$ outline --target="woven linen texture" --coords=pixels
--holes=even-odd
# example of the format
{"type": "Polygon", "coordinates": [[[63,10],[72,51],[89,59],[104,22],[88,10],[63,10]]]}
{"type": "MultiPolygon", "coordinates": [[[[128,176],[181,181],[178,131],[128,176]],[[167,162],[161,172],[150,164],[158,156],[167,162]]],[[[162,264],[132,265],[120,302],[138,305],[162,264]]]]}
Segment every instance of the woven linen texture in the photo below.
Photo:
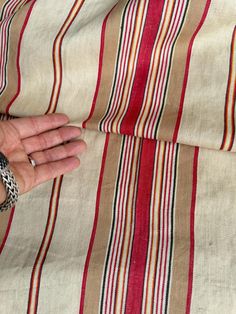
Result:
{"type": "Polygon", "coordinates": [[[73,172],[50,181],[21,196],[14,209],[0,214],[0,313],[9,314],[27,313],[32,314],[112,313],[229,314],[236,314],[236,159],[235,120],[236,78],[236,8],[234,0],[49,0],[0,0],[0,106],[1,120],[26,116],[62,112],[69,116],[71,125],[82,127],[82,136],[89,148],[81,157],[81,166],[73,172]]]}

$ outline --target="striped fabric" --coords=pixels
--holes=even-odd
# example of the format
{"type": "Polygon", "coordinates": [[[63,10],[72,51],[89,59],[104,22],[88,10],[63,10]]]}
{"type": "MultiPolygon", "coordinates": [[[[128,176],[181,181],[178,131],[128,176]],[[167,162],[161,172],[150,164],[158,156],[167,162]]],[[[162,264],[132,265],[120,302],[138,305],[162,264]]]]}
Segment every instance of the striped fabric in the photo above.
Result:
{"type": "Polygon", "coordinates": [[[49,0],[0,0],[0,120],[64,111],[70,118],[71,124],[82,127],[82,137],[88,145],[88,151],[81,156],[81,166],[73,172],[50,181],[21,196],[15,208],[0,215],[0,313],[7,314],[125,313],[192,314],[236,314],[236,253],[236,179],[235,107],[236,103],[236,9],[234,0],[49,0]]]}

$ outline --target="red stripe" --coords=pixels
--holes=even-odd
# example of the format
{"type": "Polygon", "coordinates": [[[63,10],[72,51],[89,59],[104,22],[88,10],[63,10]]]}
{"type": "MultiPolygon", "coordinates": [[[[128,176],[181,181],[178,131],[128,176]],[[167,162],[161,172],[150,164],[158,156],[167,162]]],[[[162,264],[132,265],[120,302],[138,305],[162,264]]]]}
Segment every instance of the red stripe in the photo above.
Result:
{"type": "Polygon", "coordinates": [[[115,7],[117,4],[110,10],[110,11],[105,18],[103,22],[101,34],[101,40],[100,51],[99,60],[98,75],[96,87],[92,103],[92,105],[90,113],[88,117],[85,121],[82,122],[82,127],[85,128],[87,123],[91,118],[94,112],[100,86],[101,82],[102,68],[103,64],[103,60],[105,41],[105,35],[107,23],[108,18],[112,11],[115,7]]]}
{"type": "MultiPolygon", "coordinates": [[[[231,116],[232,132],[231,139],[228,151],[232,151],[231,150],[233,146],[235,135],[235,105],[233,105],[232,108],[231,112],[231,116]]],[[[234,39],[236,32],[236,26],[235,26],[233,34],[231,55],[233,60],[233,55],[235,47],[235,37],[234,39]]],[[[235,104],[236,102],[236,77],[232,78],[233,80],[234,78],[234,86],[233,99],[232,103],[235,104]]],[[[231,59],[231,67],[233,67],[233,62],[231,59]]],[[[233,72],[233,69],[232,70],[233,72]]]]}
{"type": "Polygon", "coordinates": [[[15,208],[14,206],[11,210],[10,216],[8,222],[7,228],[2,242],[0,248],[0,256],[2,252],[8,237],[10,230],[14,214],[15,208]]]}
{"type": "MultiPolygon", "coordinates": [[[[158,145],[157,151],[157,155],[156,160],[157,158],[157,163],[155,175],[156,177],[154,183],[154,187],[156,187],[157,183],[157,173],[161,170],[160,167],[160,142],[157,142],[157,147],[158,145]]],[[[151,242],[151,246],[150,251],[151,253],[153,250],[153,246],[155,234],[154,233],[154,222],[155,210],[155,206],[152,205],[152,223],[151,227],[152,233],[151,231],[152,236],[150,242],[151,242]]],[[[148,284],[150,276],[151,263],[149,262],[148,266],[147,275],[147,281],[146,279],[147,284],[148,284]]],[[[147,293],[145,299],[144,313],[146,313],[147,303],[148,298],[147,297],[147,293]]],[[[154,291],[153,290],[154,284],[154,280],[152,280],[152,292],[151,290],[152,295],[151,299],[153,299],[153,295],[154,291]]],[[[157,203],[156,202],[156,193],[154,193],[153,198],[153,204],[157,203]]],[[[156,273],[156,263],[154,262],[155,268],[155,272],[153,273],[156,273]]],[[[159,199],[160,201],[160,196],[159,199]]],[[[160,205],[160,202],[159,203],[160,205]]],[[[156,256],[157,258],[157,255],[156,256]]]]}
{"type": "Polygon", "coordinates": [[[149,236],[150,203],[152,191],[152,186],[155,154],[157,141],[143,140],[140,164],[139,179],[137,194],[135,218],[135,227],[131,257],[130,262],[129,277],[128,281],[126,305],[125,313],[141,313],[142,303],[142,297],[146,263],[146,258],[148,246],[149,236]]]}
{"type": "Polygon", "coordinates": [[[193,174],[192,195],[191,207],[190,218],[190,246],[189,265],[188,286],[187,298],[186,303],[186,314],[190,314],[191,305],[192,291],[193,279],[194,259],[194,241],[195,243],[194,235],[195,215],[196,196],[197,188],[197,182],[198,164],[199,148],[196,147],[195,150],[193,165],[193,174]]]}
{"type": "Polygon", "coordinates": [[[185,96],[187,86],[189,71],[190,65],[190,61],[192,53],[193,44],[195,39],[203,24],[204,23],[208,13],[211,2],[211,0],[207,0],[205,8],[201,19],[199,24],[196,29],[190,41],[188,49],[187,56],[185,71],[183,85],[181,96],[179,109],[176,123],[175,128],[173,135],[173,142],[176,143],[177,141],[179,129],[183,111],[183,107],[185,96]]]}
{"type": "Polygon", "coordinates": [[[33,8],[36,2],[36,0],[33,0],[28,11],[22,28],[21,31],[18,43],[18,47],[17,54],[16,64],[18,76],[18,86],[17,91],[15,95],[10,102],[7,107],[5,112],[7,113],[5,114],[9,114],[9,111],[14,101],[15,101],[19,94],[21,89],[21,77],[20,66],[19,59],[20,61],[21,44],[24,32],[27,25],[33,8]]]}
{"type": "Polygon", "coordinates": [[[19,3],[22,1],[15,0],[17,1],[12,1],[12,3],[9,3],[7,9],[6,7],[5,16],[3,14],[3,18],[6,18],[4,17],[9,15],[13,12],[14,8],[14,5],[19,3]]]}
{"type": "MultiPolygon", "coordinates": [[[[141,1],[135,2],[134,0],[134,7],[133,5],[132,15],[130,15],[130,28],[128,34],[130,45],[126,45],[126,54],[123,55],[123,63],[124,61],[123,73],[121,81],[120,90],[118,96],[118,103],[123,103],[125,98],[125,102],[127,103],[127,95],[125,95],[124,90],[125,86],[128,91],[132,90],[132,86],[135,72],[136,60],[138,56],[139,52],[140,43],[140,39],[142,39],[142,34],[145,24],[145,8],[149,8],[148,7],[150,0],[148,0],[146,5],[142,9],[141,5],[141,1]],[[142,13],[141,21],[138,22],[138,17],[142,13]],[[133,52],[133,60],[132,57],[132,50],[133,52]],[[133,19],[134,23],[131,23],[133,19]],[[128,58],[126,57],[128,52],[128,58]],[[134,11],[136,7],[136,12],[134,11]],[[135,35],[136,32],[136,36],[135,35]],[[135,38],[136,37],[136,41],[135,38]]],[[[116,123],[115,128],[111,127],[115,130],[115,133],[118,133],[118,126],[120,122],[121,117],[118,116],[119,115],[123,116],[125,108],[120,113],[118,109],[113,116],[113,120],[115,121],[118,115],[117,125],[116,123]]],[[[115,104],[115,108],[117,107],[115,104]]]]}
{"type": "Polygon", "coordinates": [[[2,20],[0,22],[0,26],[2,22],[5,18],[9,16],[13,13],[15,8],[21,1],[22,0],[14,0],[16,1],[11,1],[4,6],[6,7],[4,7],[2,12],[0,12],[0,15],[2,15],[2,20]]]}
{"type": "Polygon", "coordinates": [[[93,246],[96,232],[98,219],[100,202],[102,184],[103,180],[105,166],[107,155],[108,145],[109,143],[110,133],[106,134],[106,138],[103,155],[102,159],[102,163],[100,173],[97,192],[96,205],[94,221],[93,227],[90,240],[88,251],[85,263],[83,275],[81,292],[80,305],[79,313],[82,314],[84,309],[84,302],[85,298],[86,286],[88,272],[89,264],[91,256],[93,246]]]}
{"type": "Polygon", "coordinates": [[[136,121],[140,112],[143,101],[149,70],[151,57],[156,37],[158,31],[163,9],[164,4],[164,0],[161,1],[151,0],[148,9],[146,18],[146,22],[143,33],[142,38],[135,76],[132,88],[132,92],[128,109],[121,124],[121,128],[120,129],[122,134],[133,134],[136,121]]]}

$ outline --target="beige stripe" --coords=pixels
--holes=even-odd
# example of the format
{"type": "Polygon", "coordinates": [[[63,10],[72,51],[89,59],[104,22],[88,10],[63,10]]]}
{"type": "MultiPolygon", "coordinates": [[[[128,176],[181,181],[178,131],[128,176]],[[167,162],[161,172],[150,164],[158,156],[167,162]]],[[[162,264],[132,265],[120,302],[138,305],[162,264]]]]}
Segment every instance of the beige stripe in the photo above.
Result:
{"type": "Polygon", "coordinates": [[[198,178],[198,183],[195,216],[195,243],[193,284],[191,308],[191,314],[236,314],[236,266],[235,262],[236,258],[236,230],[235,226],[236,220],[236,161],[235,154],[230,152],[222,152],[205,149],[200,149],[199,155],[198,178]]]}
{"type": "Polygon", "coordinates": [[[116,61],[116,56],[118,44],[119,36],[119,32],[121,21],[121,16],[125,6],[128,0],[120,0],[117,5],[112,11],[108,19],[106,28],[105,41],[104,53],[103,58],[103,62],[100,87],[98,95],[94,112],[92,118],[88,121],[87,126],[88,128],[97,129],[98,122],[100,121],[103,116],[107,106],[109,99],[111,89],[112,85],[112,80],[114,73],[116,61]]]}
{"type": "Polygon", "coordinates": [[[172,276],[170,285],[169,314],[180,314],[185,313],[188,284],[189,257],[190,239],[190,215],[192,192],[192,177],[194,153],[194,147],[186,146],[180,146],[178,166],[177,177],[176,203],[175,210],[174,251],[172,269],[172,276]]]}
{"type": "Polygon", "coordinates": [[[182,89],[185,70],[187,54],[188,50],[189,43],[194,32],[201,18],[204,8],[205,8],[206,0],[200,0],[198,1],[190,1],[189,7],[185,22],[182,30],[177,40],[174,51],[171,71],[169,76],[170,78],[169,86],[167,92],[166,103],[165,108],[160,125],[159,134],[158,138],[165,140],[172,140],[173,134],[178,113],[182,89]]]}
{"type": "Polygon", "coordinates": [[[21,30],[31,3],[28,3],[21,8],[15,16],[11,24],[9,38],[8,56],[7,67],[7,85],[3,93],[0,97],[0,112],[5,112],[8,104],[15,95],[17,91],[18,87],[18,74],[16,66],[17,55],[18,49],[18,44],[21,30]]]}
{"type": "Polygon", "coordinates": [[[104,262],[106,254],[107,244],[109,236],[109,232],[111,223],[112,211],[112,205],[116,180],[118,161],[119,163],[119,154],[121,143],[122,137],[118,137],[110,133],[110,137],[108,146],[106,162],[105,166],[100,199],[99,214],[96,233],[92,252],[89,267],[87,279],[85,296],[84,303],[84,313],[92,314],[93,313],[98,313],[99,309],[100,288],[101,284],[104,262]]]}
{"type": "Polygon", "coordinates": [[[69,114],[70,120],[77,123],[81,126],[83,121],[85,121],[89,115],[92,105],[98,77],[99,59],[101,39],[101,33],[103,22],[108,13],[118,0],[109,0],[101,2],[99,6],[94,11],[94,0],[86,0],[77,17],[70,27],[63,41],[62,49],[63,75],[63,81],[60,92],[60,95],[57,107],[57,112],[65,112],[69,114]],[[89,13],[89,22],[87,21],[88,17],[88,11],[89,13]]]}
{"type": "MultiPolygon", "coordinates": [[[[12,115],[23,116],[41,114],[47,110],[51,95],[54,77],[52,58],[52,54],[53,44],[56,37],[61,26],[65,20],[75,0],[70,0],[62,2],[55,0],[51,0],[49,1],[36,1],[23,35],[21,46],[20,62],[21,78],[21,91],[10,111],[12,115]],[[39,36],[35,36],[35,34],[39,34],[39,36]],[[34,102],[32,102],[32,94],[34,102]]],[[[68,101],[67,103],[67,111],[68,109],[68,101]]]]}
{"type": "Polygon", "coordinates": [[[191,145],[210,148],[219,149],[222,143],[222,139],[224,128],[224,120],[225,98],[227,87],[229,71],[230,47],[232,39],[232,32],[235,26],[235,6],[232,1],[224,0],[216,0],[211,2],[206,18],[194,41],[188,78],[188,82],[185,96],[183,112],[178,137],[179,142],[191,145]],[[221,14],[223,6],[225,14],[221,14]]]}
{"type": "Polygon", "coordinates": [[[9,210],[7,211],[1,212],[0,215],[0,246],[1,246],[6,233],[7,228],[11,212],[11,210],[9,210]]]}

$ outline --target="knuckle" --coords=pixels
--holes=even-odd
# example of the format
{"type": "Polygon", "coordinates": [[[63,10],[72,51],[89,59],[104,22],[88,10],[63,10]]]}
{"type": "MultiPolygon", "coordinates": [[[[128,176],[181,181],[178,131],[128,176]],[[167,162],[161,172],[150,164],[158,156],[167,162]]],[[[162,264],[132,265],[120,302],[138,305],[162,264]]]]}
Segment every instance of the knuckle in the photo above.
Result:
{"type": "Polygon", "coordinates": [[[46,136],[43,134],[39,136],[39,139],[38,137],[40,147],[42,150],[48,147],[49,143],[48,145],[48,141],[47,136],[46,136]]]}

